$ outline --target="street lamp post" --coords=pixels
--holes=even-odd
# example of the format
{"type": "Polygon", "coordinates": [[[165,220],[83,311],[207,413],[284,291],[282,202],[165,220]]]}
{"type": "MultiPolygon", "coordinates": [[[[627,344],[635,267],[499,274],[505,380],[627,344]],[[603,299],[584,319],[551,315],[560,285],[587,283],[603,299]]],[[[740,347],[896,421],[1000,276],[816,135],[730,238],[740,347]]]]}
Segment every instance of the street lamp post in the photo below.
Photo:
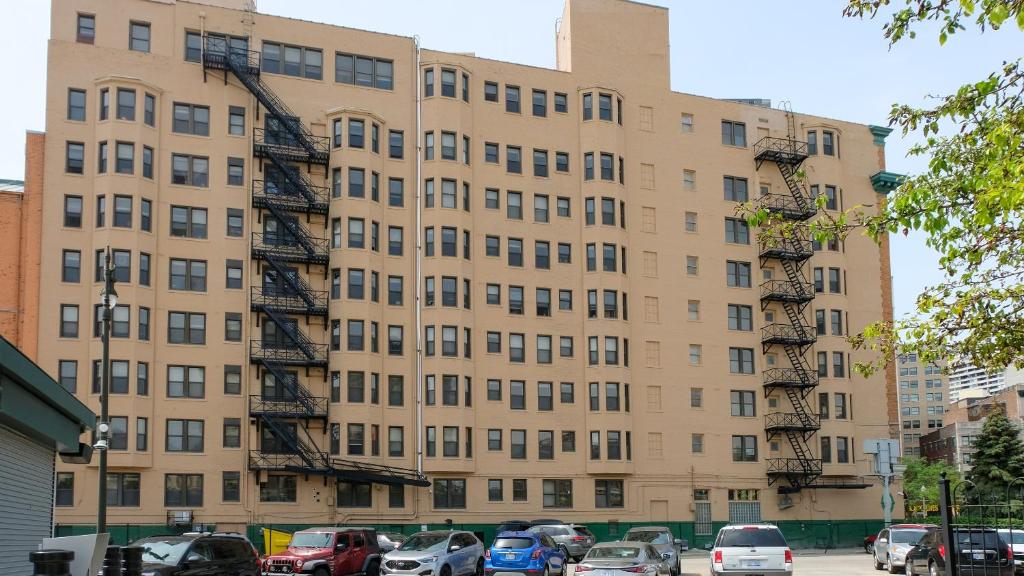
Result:
{"type": "Polygon", "coordinates": [[[99,453],[98,492],[97,533],[105,533],[107,529],[106,515],[107,509],[107,454],[109,447],[110,430],[108,408],[110,381],[110,360],[109,353],[112,313],[117,303],[117,294],[115,288],[115,268],[110,247],[108,246],[105,253],[103,272],[104,280],[104,288],[100,295],[100,300],[102,315],[102,354],[100,396],[101,413],[98,425],[97,441],[94,447],[99,453]]]}

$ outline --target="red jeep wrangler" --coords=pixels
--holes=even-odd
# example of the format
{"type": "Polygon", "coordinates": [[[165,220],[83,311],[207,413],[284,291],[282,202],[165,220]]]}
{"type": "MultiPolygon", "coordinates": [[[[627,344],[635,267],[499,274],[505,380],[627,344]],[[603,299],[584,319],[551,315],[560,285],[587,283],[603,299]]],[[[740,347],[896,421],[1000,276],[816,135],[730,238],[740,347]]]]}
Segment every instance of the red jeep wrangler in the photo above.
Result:
{"type": "Polygon", "coordinates": [[[327,527],[302,530],[293,534],[285,553],[270,556],[262,561],[262,576],[290,576],[296,574],[311,574],[315,576],[379,576],[381,557],[375,530],[367,528],[350,528],[327,527]]]}

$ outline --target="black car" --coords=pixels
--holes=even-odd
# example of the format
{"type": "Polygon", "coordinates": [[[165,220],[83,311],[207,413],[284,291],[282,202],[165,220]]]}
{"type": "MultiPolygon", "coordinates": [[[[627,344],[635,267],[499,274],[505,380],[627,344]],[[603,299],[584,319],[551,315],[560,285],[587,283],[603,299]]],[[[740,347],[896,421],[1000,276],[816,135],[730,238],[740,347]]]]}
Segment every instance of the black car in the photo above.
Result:
{"type": "MultiPolygon", "coordinates": [[[[978,528],[980,529],[954,529],[955,552],[957,556],[959,569],[957,576],[1014,576],[1014,566],[1012,550],[999,536],[996,529],[978,528]]],[[[941,531],[933,530],[924,536],[920,541],[906,556],[907,575],[946,576],[946,562],[949,552],[945,549],[941,531]]]]}
{"type": "Polygon", "coordinates": [[[238,534],[218,533],[190,533],[192,534],[165,536],[153,536],[140,539],[130,545],[143,548],[143,574],[157,576],[195,576],[215,574],[219,576],[260,576],[260,561],[256,550],[246,538],[238,534]]]}

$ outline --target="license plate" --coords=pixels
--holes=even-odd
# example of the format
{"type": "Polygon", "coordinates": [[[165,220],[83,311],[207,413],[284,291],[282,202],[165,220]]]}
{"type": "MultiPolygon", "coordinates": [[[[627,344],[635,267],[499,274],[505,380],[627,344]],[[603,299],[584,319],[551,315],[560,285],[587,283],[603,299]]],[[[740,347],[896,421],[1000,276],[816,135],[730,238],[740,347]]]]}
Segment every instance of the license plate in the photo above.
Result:
{"type": "Polygon", "coordinates": [[[985,554],[982,552],[974,552],[972,557],[976,560],[981,560],[985,559],[985,554]]]}
{"type": "Polygon", "coordinates": [[[504,555],[506,560],[513,560],[516,558],[516,554],[512,553],[507,553],[504,555]]]}
{"type": "Polygon", "coordinates": [[[758,560],[747,560],[742,563],[743,567],[748,568],[761,568],[763,564],[758,560]]]}

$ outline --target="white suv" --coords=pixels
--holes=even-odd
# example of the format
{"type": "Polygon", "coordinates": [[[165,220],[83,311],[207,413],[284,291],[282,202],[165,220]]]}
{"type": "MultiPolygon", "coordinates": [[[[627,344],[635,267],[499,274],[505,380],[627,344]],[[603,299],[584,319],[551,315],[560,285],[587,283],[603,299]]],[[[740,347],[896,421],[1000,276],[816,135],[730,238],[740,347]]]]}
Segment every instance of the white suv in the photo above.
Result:
{"type": "Polygon", "coordinates": [[[790,576],[793,572],[793,562],[792,553],[778,527],[770,524],[753,524],[749,525],[727,525],[720,530],[711,553],[711,576],[748,575],[755,574],[759,576],[790,576]]]}

